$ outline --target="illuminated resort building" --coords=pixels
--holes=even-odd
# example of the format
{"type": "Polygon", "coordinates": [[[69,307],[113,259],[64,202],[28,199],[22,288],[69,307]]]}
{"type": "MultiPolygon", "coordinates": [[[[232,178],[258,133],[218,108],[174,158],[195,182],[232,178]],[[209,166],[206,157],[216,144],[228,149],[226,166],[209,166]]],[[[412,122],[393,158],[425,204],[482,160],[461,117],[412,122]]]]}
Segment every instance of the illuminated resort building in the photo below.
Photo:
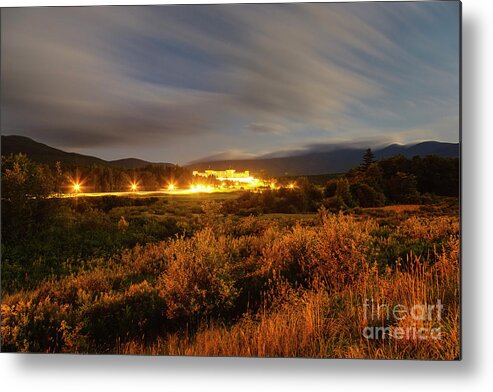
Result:
{"type": "Polygon", "coordinates": [[[265,181],[253,177],[248,170],[240,172],[233,169],[226,170],[205,170],[204,172],[194,171],[192,175],[205,178],[213,178],[221,182],[222,182],[221,189],[225,187],[232,189],[257,189],[266,186],[265,181]]]}
{"type": "Polygon", "coordinates": [[[258,181],[250,175],[249,171],[238,172],[234,169],[229,169],[222,171],[210,170],[206,170],[203,172],[193,171],[193,175],[207,178],[208,177],[214,177],[220,181],[227,181],[241,183],[250,184],[253,182],[258,181]]]}

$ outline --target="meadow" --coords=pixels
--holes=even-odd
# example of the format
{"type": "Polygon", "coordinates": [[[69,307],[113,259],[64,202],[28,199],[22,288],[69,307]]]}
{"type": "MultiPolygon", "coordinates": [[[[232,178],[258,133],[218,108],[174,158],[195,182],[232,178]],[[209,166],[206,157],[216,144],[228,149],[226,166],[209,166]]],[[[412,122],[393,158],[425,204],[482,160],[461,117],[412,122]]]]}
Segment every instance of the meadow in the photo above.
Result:
{"type": "MultiPolygon", "coordinates": [[[[212,194],[135,200],[99,199],[79,200],[74,219],[82,219],[83,211],[100,214],[93,221],[75,224],[78,232],[85,223],[93,229],[103,222],[108,242],[98,244],[82,238],[94,251],[71,255],[65,266],[39,271],[35,279],[25,279],[19,284],[5,284],[5,262],[2,267],[2,351],[241,356],[279,357],[456,359],[460,357],[459,304],[460,280],[458,198],[438,198],[432,203],[330,211],[322,206],[316,212],[298,213],[231,213],[231,207],[242,194],[212,194]],[[438,298],[444,309],[440,317],[420,320],[381,313],[377,318],[368,315],[365,303],[406,306],[435,304],[438,298]],[[395,338],[399,331],[417,329],[427,332],[440,330],[440,339],[413,337],[395,338]],[[371,339],[363,336],[368,327],[381,327],[383,334],[371,339]]],[[[15,282],[15,268],[7,263],[7,276],[15,282]]]]}
{"type": "Polygon", "coordinates": [[[361,165],[344,174],[321,180],[306,178],[275,179],[271,188],[222,192],[216,187],[212,193],[153,194],[120,192],[127,178],[142,178],[141,187],[152,191],[159,184],[174,183],[183,191],[192,177],[188,170],[177,167],[148,167],[136,172],[94,167],[85,169],[85,189],[91,188],[98,196],[64,192],[74,177],[73,169],[35,163],[23,155],[2,157],[2,235],[1,250],[2,318],[1,323],[2,351],[27,352],[347,358],[459,359],[460,355],[460,265],[458,160],[453,158],[397,156],[375,162],[369,149],[361,165]]]}

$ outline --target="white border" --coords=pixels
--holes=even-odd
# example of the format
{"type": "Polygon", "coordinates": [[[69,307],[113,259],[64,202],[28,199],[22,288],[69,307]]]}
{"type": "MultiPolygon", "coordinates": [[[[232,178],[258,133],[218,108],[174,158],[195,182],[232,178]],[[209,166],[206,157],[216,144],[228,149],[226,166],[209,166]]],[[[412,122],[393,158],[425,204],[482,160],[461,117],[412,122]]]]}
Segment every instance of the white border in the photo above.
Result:
{"type": "MultiPolygon", "coordinates": [[[[463,126],[462,130],[463,170],[463,359],[459,362],[425,362],[334,360],[210,358],[89,356],[0,354],[0,388],[5,391],[44,390],[97,391],[191,390],[232,391],[280,390],[289,391],[325,391],[332,387],[336,390],[377,391],[395,390],[415,392],[419,390],[462,391],[484,391],[493,385],[491,366],[493,351],[492,335],[493,311],[490,301],[493,297],[493,259],[490,247],[493,221],[492,210],[493,187],[491,187],[493,148],[492,100],[488,100],[492,86],[493,56],[492,52],[493,30],[492,16],[493,2],[480,0],[463,0],[463,126]]],[[[110,1],[0,0],[0,6],[93,5],[156,4],[173,3],[169,1],[110,1]]],[[[179,3],[205,3],[191,0],[179,3]]],[[[215,3],[226,3],[226,1],[211,1],[215,3]]]]}

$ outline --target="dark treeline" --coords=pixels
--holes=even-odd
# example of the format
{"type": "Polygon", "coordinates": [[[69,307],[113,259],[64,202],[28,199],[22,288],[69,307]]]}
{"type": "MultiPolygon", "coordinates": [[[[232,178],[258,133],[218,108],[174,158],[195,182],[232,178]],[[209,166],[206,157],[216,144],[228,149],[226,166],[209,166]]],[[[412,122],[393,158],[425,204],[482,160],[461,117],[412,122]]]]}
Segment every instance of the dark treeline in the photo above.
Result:
{"type": "Polygon", "coordinates": [[[294,213],[315,212],[322,206],[333,211],[350,208],[361,207],[379,207],[390,204],[426,204],[435,196],[458,197],[460,192],[459,179],[459,159],[434,156],[416,157],[409,159],[401,155],[381,160],[375,161],[370,148],[364,156],[361,165],[353,169],[345,175],[327,181],[324,187],[317,186],[305,178],[299,178],[294,189],[282,188],[278,190],[267,190],[260,193],[245,192],[240,198],[226,202],[224,208],[226,213],[235,213],[243,215],[266,213],[294,213]]]}
{"type": "MultiPolygon", "coordinates": [[[[82,192],[130,191],[133,183],[137,184],[139,190],[157,190],[165,188],[171,183],[177,186],[188,186],[192,179],[192,171],[179,166],[151,165],[142,168],[130,169],[100,165],[94,165],[86,167],[64,166],[58,162],[53,166],[31,162],[25,155],[19,154],[2,157],[2,174],[7,170],[12,171],[16,166],[18,170],[32,169],[38,178],[42,177],[43,188],[50,193],[72,193],[74,183],[80,183],[82,192]]],[[[32,191],[32,184],[25,189],[28,193],[32,191]]]]}
{"type": "MultiPolygon", "coordinates": [[[[428,195],[458,197],[460,190],[460,181],[459,176],[460,170],[459,159],[434,156],[421,157],[417,156],[410,159],[400,155],[377,161],[373,160],[373,153],[368,149],[360,166],[350,171],[346,176],[353,200],[344,200],[348,206],[355,205],[363,207],[379,206],[382,202],[388,204],[417,203],[425,202],[428,195]]],[[[326,195],[332,189],[337,188],[337,183],[330,182],[327,184],[326,195]]]]}
{"type": "Polygon", "coordinates": [[[295,213],[312,212],[317,211],[323,201],[323,190],[309,181],[305,178],[299,178],[296,182],[296,186],[293,188],[282,187],[278,189],[266,189],[259,193],[255,192],[244,192],[239,198],[227,201],[223,203],[223,208],[225,213],[243,215],[258,215],[264,213],[295,213]]]}
{"type": "Polygon", "coordinates": [[[192,178],[192,174],[190,170],[177,166],[170,166],[150,165],[145,167],[136,169],[127,169],[104,166],[94,166],[90,167],[74,168],[63,171],[63,181],[58,191],[63,192],[70,192],[70,187],[74,180],[79,180],[82,185],[82,191],[87,192],[129,191],[132,184],[137,184],[139,190],[157,190],[165,188],[171,183],[180,186],[185,186],[189,184],[192,178]]]}

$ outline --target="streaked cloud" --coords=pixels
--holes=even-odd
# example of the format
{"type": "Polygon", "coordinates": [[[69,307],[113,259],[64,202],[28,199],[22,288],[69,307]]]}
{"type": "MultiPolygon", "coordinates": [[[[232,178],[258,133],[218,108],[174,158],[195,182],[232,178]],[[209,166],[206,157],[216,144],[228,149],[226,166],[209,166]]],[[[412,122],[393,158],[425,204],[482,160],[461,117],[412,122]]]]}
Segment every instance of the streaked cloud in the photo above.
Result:
{"type": "Polygon", "coordinates": [[[274,123],[268,123],[257,122],[249,124],[248,129],[252,130],[253,132],[260,133],[266,133],[281,134],[288,131],[287,127],[286,126],[274,123]]]}
{"type": "Polygon", "coordinates": [[[1,23],[2,41],[2,132],[23,134],[62,148],[114,158],[132,155],[147,159],[185,162],[203,156],[238,150],[255,154],[338,140],[367,140],[374,137],[388,139],[399,133],[404,142],[422,138],[450,141],[458,141],[459,73],[458,54],[458,2],[424,2],[420,3],[365,3],[112,7],[54,8],[20,8],[3,10],[1,23]]]}

